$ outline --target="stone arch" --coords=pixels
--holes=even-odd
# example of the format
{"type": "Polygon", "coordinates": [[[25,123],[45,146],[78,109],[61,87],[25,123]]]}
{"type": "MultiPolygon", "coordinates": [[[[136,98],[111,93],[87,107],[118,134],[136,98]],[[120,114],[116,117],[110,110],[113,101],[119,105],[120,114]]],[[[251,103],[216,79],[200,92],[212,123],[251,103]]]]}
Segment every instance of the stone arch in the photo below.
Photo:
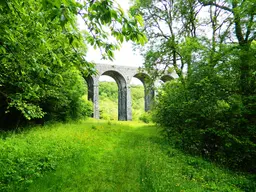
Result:
{"type": "Polygon", "coordinates": [[[112,77],[116,82],[118,86],[118,120],[124,121],[129,120],[128,116],[127,101],[128,103],[127,96],[127,83],[123,75],[116,71],[112,70],[109,70],[104,72],[100,75],[106,75],[112,77]]]}
{"type": "Polygon", "coordinates": [[[165,82],[170,81],[174,79],[172,76],[167,74],[168,75],[164,75],[159,79],[162,81],[165,83],[165,82]]]}
{"type": "Polygon", "coordinates": [[[153,103],[154,97],[154,92],[153,87],[154,86],[150,85],[150,79],[149,75],[148,75],[145,73],[138,73],[133,76],[134,77],[138,79],[143,83],[144,89],[144,100],[145,104],[144,105],[145,111],[149,111],[153,103]]]}

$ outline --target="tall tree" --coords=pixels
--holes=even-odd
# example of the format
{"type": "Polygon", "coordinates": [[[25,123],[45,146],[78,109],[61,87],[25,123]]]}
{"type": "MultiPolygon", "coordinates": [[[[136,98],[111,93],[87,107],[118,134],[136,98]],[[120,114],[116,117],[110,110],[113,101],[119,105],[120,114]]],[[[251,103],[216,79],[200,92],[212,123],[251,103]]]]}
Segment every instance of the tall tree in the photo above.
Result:
{"type": "Polygon", "coordinates": [[[163,69],[170,67],[175,71],[179,78],[168,84],[160,91],[154,114],[155,121],[164,126],[165,134],[180,147],[193,153],[199,154],[233,167],[247,169],[243,164],[250,165],[250,171],[256,171],[255,157],[256,153],[255,127],[256,105],[256,78],[255,74],[256,68],[255,50],[256,21],[255,16],[256,4],[255,0],[187,0],[183,1],[177,0],[137,0],[131,11],[142,13],[145,20],[145,30],[149,40],[144,50],[145,66],[153,75],[162,73],[163,69]]]}
{"type": "Polygon", "coordinates": [[[194,0],[178,1],[180,0],[154,0],[150,1],[146,0],[135,1],[135,5],[131,9],[131,13],[139,13],[143,16],[145,23],[144,30],[149,40],[143,51],[145,58],[145,67],[156,76],[160,75],[166,70],[174,70],[179,77],[183,82],[185,74],[189,75],[191,67],[191,63],[196,57],[192,54],[197,50],[199,45],[196,38],[198,33],[197,30],[198,22],[196,18],[200,9],[199,4],[194,0]],[[162,72],[157,74],[155,69],[159,70],[162,72]]]}
{"type": "MultiPolygon", "coordinates": [[[[228,41],[229,36],[232,40],[231,42],[236,44],[238,62],[236,67],[239,72],[239,91],[242,97],[243,104],[246,108],[250,106],[255,102],[256,84],[256,78],[253,72],[256,70],[255,55],[255,49],[252,48],[252,44],[256,39],[256,2],[253,0],[245,0],[217,1],[218,0],[212,1],[207,0],[201,1],[198,2],[205,7],[214,8],[218,15],[211,16],[211,21],[214,26],[211,28],[215,31],[225,23],[226,23],[225,28],[226,27],[225,31],[220,38],[219,44],[224,42],[222,41],[228,41]],[[219,26],[215,26],[217,20],[223,20],[224,17],[226,19],[219,26]],[[230,29],[230,34],[228,37],[227,32],[230,29]]],[[[245,109],[245,117],[248,121],[252,121],[255,112],[252,114],[245,109]]],[[[251,110],[256,110],[255,108],[251,110]]],[[[215,34],[212,35],[215,36],[215,34]]]]}

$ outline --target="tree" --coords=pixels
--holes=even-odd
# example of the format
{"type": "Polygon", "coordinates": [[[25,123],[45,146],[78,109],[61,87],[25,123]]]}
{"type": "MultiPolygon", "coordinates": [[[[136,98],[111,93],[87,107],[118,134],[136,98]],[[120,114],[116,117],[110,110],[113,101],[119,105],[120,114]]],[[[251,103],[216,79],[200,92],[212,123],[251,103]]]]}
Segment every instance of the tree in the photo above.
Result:
{"type": "MultiPolygon", "coordinates": [[[[243,113],[243,117],[247,124],[255,124],[254,118],[256,111],[255,104],[256,100],[255,96],[256,92],[256,77],[254,73],[256,69],[255,56],[255,50],[251,43],[256,39],[256,5],[255,1],[251,0],[234,0],[230,1],[199,1],[199,3],[206,7],[209,6],[215,10],[219,14],[215,14],[215,21],[211,20],[214,26],[217,22],[217,16],[222,13],[224,15],[228,15],[225,33],[219,38],[221,43],[225,42],[228,37],[227,31],[232,28],[230,36],[232,39],[232,43],[236,43],[234,48],[238,50],[234,53],[237,60],[232,67],[236,68],[239,74],[239,83],[238,81],[239,90],[238,90],[242,100],[242,104],[244,108],[243,113]]],[[[224,22],[220,25],[215,27],[215,32],[224,22]]]]}
{"type": "Polygon", "coordinates": [[[90,74],[94,73],[94,67],[92,63],[87,62],[84,58],[86,51],[87,44],[101,48],[104,57],[113,58],[113,52],[124,39],[142,43],[146,40],[142,32],[139,31],[138,26],[140,22],[140,17],[133,18],[126,16],[122,9],[111,0],[97,1],[54,0],[29,0],[25,1],[15,0],[11,1],[7,0],[2,0],[0,6],[1,13],[0,20],[1,25],[0,38],[0,99],[1,103],[0,118],[1,125],[6,126],[13,123],[18,126],[21,120],[25,121],[44,117],[47,112],[49,117],[51,112],[58,113],[65,113],[65,109],[73,102],[77,101],[83,94],[84,89],[81,85],[81,73],[90,74]],[[78,15],[83,18],[87,26],[87,30],[80,32],[77,26],[76,20],[78,15]],[[116,39],[115,43],[108,41],[110,35],[116,39]],[[73,97],[75,91],[77,96],[73,97]]]}
{"type": "Polygon", "coordinates": [[[256,104],[255,74],[256,66],[254,41],[256,32],[255,12],[256,2],[249,0],[240,1],[236,0],[227,1],[191,0],[182,1],[176,0],[163,0],[159,1],[151,0],[141,0],[136,2],[132,10],[133,12],[142,14],[145,20],[145,29],[149,42],[144,50],[145,60],[145,67],[155,76],[164,69],[170,67],[176,72],[179,78],[171,83],[166,84],[159,94],[154,113],[154,121],[162,125],[168,138],[181,148],[190,152],[201,155],[229,166],[249,171],[256,171],[254,160],[256,153],[255,126],[256,104]]]}
{"type": "Polygon", "coordinates": [[[172,71],[174,70],[179,77],[184,82],[185,74],[189,75],[191,67],[191,63],[196,57],[196,52],[200,46],[197,38],[197,30],[198,22],[196,18],[199,12],[198,9],[199,4],[194,0],[179,1],[179,0],[174,1],[170,0],[162,0],[158,1],[154,0],[151,1],[144,0],[140,1],[136,1],[135,5],[131,9],[131,13],[139,13],[143,16],[145,23],[145,27],[143,28],[149,40],[143,51],[145,59],[145,68],[155,77],[159,76],[167,70],[172,71]],[[156,72],[160,72],[160,74],[156,72]]]}

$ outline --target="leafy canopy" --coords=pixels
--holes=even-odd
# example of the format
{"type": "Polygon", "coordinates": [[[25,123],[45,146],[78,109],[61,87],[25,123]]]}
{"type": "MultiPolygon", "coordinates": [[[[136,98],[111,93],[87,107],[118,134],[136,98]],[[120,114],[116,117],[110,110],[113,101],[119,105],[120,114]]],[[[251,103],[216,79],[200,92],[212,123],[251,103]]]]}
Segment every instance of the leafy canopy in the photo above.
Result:
{"type": "Polygon", "coordinates": [[[25,119],[29,120],[43,117],[47,114],[55,113],[64,113],[65,109],[73,102],[78,101],[83,94],[82,78],[82,74],[87,75],[95,72],[93,64],[88,62],[84,58],[88,45],[100,48],[104,58],[114,59],[113,51],[117,49],[124,40],[131,40],[138,43],[144,43],[147,39],[138,27],[141,22],[139,16],[133,17],[126,15],[119,5],[112,0],[92,1],[58,0],[2,0],[0,6],[0,26],[1,24],[0,36],[0,121],[5,122],[15,120],[15,123],[19,124],[20,119],[25,119]],[[78,30],[77,21],[78,16],[83,19],[86,29],[82,31],[78,30]],[[111,42],[109,39],[115,39],[111,42]]]}

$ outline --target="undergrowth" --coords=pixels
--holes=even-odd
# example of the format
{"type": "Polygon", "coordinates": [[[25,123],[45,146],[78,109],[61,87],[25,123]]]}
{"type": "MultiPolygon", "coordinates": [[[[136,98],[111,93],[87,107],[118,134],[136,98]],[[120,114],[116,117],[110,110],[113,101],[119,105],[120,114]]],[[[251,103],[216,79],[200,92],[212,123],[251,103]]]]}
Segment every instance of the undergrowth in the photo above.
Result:
{"type": "Polygon", "coordinates": [[[255,176],[236,173],[218,167],[197,157],[189,156],[169,146],[167,142],[159,135],[156,127],[152,125],[148,125],[131,122],[123,122],[87,120],[78,123],[62,124],[54,124],[43,127],[38,127],[19,133],[3,133],[0,142],[0,190],[3,191],[73,191],[144,191],[148,192],[153,191],[188,191],[192,192],[209,191],[256,191],[255,176]]]}

